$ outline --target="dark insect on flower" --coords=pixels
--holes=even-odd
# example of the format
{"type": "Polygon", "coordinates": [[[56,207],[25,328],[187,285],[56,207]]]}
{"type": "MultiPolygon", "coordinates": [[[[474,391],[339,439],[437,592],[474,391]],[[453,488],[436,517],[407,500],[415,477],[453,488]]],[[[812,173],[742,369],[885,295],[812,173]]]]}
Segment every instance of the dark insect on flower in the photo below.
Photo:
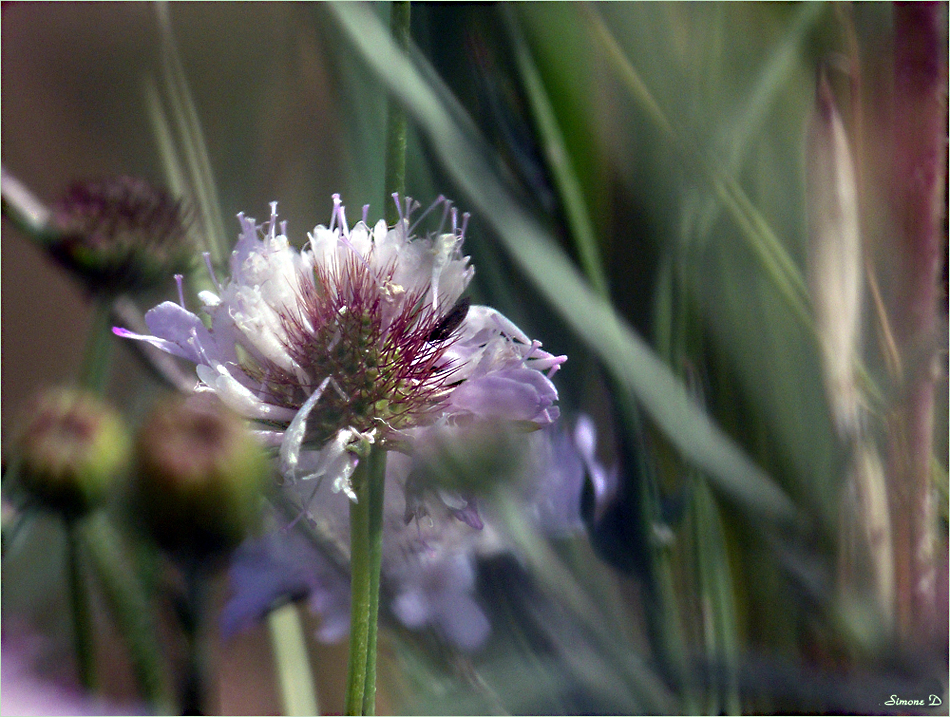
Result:
{"type": "Polygon", "coordinates": [[[188,238],[191,214],[180,201],[144,180],[126,176],[119,176],[98,181],[76,182],[54,208],[54,221],[62,237],[49,248],[53,257],[68,269],[79,275],[93,293],[116,294],[146,290],[164,283],[169,275],[186,271],[194,253],[188,238]]]}
{"type": "Polygon", "coordinates": [[[467,316],[471,300],[467,297],[461,297],[453,307],[437,324],[432,330],[428,337],[428,342],[440,342],[446,340],[462,323],[467,316]]]}

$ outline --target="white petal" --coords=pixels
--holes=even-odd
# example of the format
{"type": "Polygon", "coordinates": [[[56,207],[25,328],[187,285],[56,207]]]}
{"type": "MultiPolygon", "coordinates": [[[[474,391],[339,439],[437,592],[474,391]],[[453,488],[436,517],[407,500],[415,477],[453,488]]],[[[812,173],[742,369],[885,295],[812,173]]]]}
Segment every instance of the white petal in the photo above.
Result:
{"type": "Polygon", "coordinates": [[[199,378],[210,388],[215,391],[224,403],[245,417],[256,419],[288,421],[294,417],[295,413],[292,409],[268,404],[259,399],[247,388],[228,372],[224,366],[220,364],[214,367],[199,364],[196,368],[199,378]]]}
{"type": "Polygon", "coordinates": [[[320,398],[330,379],[328,376],[311,395],[297,412],[285,433],[280,452],[281,472],[293,479],[299,459],[300,448],[306,431],[306,423],[310,413],[320,398]]]}

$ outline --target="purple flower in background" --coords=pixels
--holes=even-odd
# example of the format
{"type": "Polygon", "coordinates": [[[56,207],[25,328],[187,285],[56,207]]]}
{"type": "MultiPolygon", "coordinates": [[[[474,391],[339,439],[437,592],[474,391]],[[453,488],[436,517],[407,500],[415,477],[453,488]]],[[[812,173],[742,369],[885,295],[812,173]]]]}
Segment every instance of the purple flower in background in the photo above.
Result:
{"type": "Polygon", "coordinates": [[[238,548],[232,560],[229,575],[234,597],[223,608],[220,618],[222,633],[226,636],[231,636],[261,620],[272,609],[284,602],[307,598],[312,611],[322,617],[322,623],[316,635],[325,642],[335,642],[343,638],[349,631],[349,577],[345,569],[336,565],[303,536],[290,530],[282,530],[261,538],[248,541],[238,548]]]}
{"type": "MultiPolygon", "coordinates": [[[[461,650],[477,650],[489,636],[490,624],[476,597],[476,559],[508,550],[501,522],[495,520],[492,501],[486,497],[483,511],[474,499],[444,488],[419,484],[419,459],[392,452],[387,465],[382,574],[385,595],[391,598],[382,609],[410,629],[432,629],[461,650]]],[[[296,528],[283,530],[241,546],[233,558],[230,573],[232,595],[222,614],[222,629],[226,637],[261,619],[271,609],[285,600],[307,597],[311,609],[322,618],[318,638],[332,642],[344,638],[349,628],[349,579],[345,556],[348,544],[347,498],[321,483],[313,494],[309,483],[286,486],[307,502],[306,522],[317,540],[308,540],[296,528]]],[[[524,514],[542,534],[562,536],[581,533],[580,501],[585,475],[590,476],[598,506],[608,499],[616,483],[616,473],[604,470],[594,457],[596,437],[591,419],[581,416],[572,433],[554,425],[523,437],[524,460],[520,475],[514,477],[522,487],[524,514]]]]}
{"type": "MultiPolygon", "coordinates": [[[[43,645],[41,639],[34,635],[18,630],[16,635],[9,636],[5,627],[0,649],[2,653],[0,681],[2,685],[2,714],[7,715],[121,715],[146,714],[145,705],[114,704],[84,693],[61,676],[38,670],[40,663],[50,661],[42,659],[43,645]]],[[[61,665],[63,660],[57,659],[56,664],[61,665]]]]}
{"type": "MultiPolygon", "coordinates": [[[[382,572],[385,594],[393,595],[392,613],[409,628],[431,627],[458,646],[467,649],[477,648],[488,635],[488,620],[474,600],[474,560],[483,532],[471,524],[479,515],[459,508],[459,497],[428,490],[423,497],[413,497],[413,490],[405,490],[414,466],[411,457],[393,452],[387,461],[382,572]]],[[[349,576],[346,562],[349,540],[348,499],[325,482],[288,484],[305,502],[305,519],[313,539],[291,527],[245,544],[235,552],[230,569],[232,596],[222,614],[222,632],[231,635],[263,617],[270,609],[284,601],[307,596],[311,609],[322,618],[317,637],[331,643],[346,636],[349,626],[349,576]]]]}
{"type": "Polygon", "coordinates": [[[471,306],[461,296],[474,273],[461,251],[467,219],[442,198],[429,208],[443,207],[440,230],[425,237],[413,237],[416,224],[410,225],[411,199],[401,206],[402,220],[391,229],[382,220],[370,229],[365,218],[350,229],[339,196],[335,195],[330,227],[317,226],[300,252],[289,244],[284,223],[278,225],[275,202],[270,220],[261,225],[239,214],[242,231],[231,257],[231,278],[215,292],[201,292],[202,312],[210,318],[210,328],[182,303],[164,302],[145,314],[152,335],[138,335],[117,327],[117,335],[143,341],[196,363],[200,391],[213,391],[230,407],[260,424],[262,438],[280,448],[281,470],[288,479],[330,477],[333,488],[353,497],[349,481],[362,447],[375,442],[397,449],[412,441],[414,429],[437,423],[455,425],[472,421],[501,419],[547,425],[557,419],[557,392],[549,378],[565,359],[548,354],[503,315],[486,306],[471,306]]]}
{"type": "Polygon", "coordinates": [[[535,444],[533,472],[537,478],[528,482],[526,500],[539,528],[545,533],[553,536],[574,533],[585,528],[581,513],[581,499],[585,478],[589,479],[593,490],[594,512],[598,517],[617,490],[619,478],[617,468],[607,470],[596,458],[596,429],[591,417],[580,414],[571,433],[561,425],[550,426],[541,433],[548,434],[547,439],[535,444]]]}

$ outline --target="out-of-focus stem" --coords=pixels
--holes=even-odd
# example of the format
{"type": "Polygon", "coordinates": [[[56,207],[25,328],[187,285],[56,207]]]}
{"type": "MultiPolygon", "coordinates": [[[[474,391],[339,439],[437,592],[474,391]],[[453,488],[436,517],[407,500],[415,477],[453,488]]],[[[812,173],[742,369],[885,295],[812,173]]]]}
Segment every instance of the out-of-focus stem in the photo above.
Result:
{"type": "Polygon", "coordinates": [[[86,690],[92,691],[96,688],[92,618],[82,574],[80,539],[76,519],[67,519],[65,525],[68,549],[67,554],[67,567],[69,578],[70,601],[72,607],[75,653],[80,683],[86,690]]]}
{"type": "Polygon", "coordinates": [[[201,565],[189,565],[185,569],[187,592],[187,605],[183,628],[187,642],[188,657],[181,697],[182,715],[202,715],[210,713],[206,704],[207,694],[211,680],[211,672],[206,630],[209,593],[208,576],[201,565]]]}
{"type": "Polygon", "coordinates": [[[92,321],[87,339],[86,351],[80,377],[81,383],[91,391],[101,395],[104,391],[108,380],[113,343],[111,301],[103,297],[97,297],[93,302],[93,310],[92,321]]]}
{"type": "Polygon", "coordinates": [[[163,678],[157,631],[154,621],[154,611],[148,601],[134,571],[133,566],[119,539],[114,528],[103,513],[89,516],[82,526],[84,545],[108,606],[127,645],[134,674],[144,698],[155,710],[157,714],[169,713],[173,708],[171,699],[166,690],[163,678]]]}
{"type": "Polygon", "coordinates": [[[50,211],[26,186],[4,168],[0,172],[0,194],[2,194],[2,213],[19,229],[39,245],[45,246],[56,240],[58,234],[50,225],[50,211]]]}
{"type": "Polygon", "coordinates": [[[946,38],[941,29],[946,27],[946,9],[941,3],[896,3],[894,11],[895,115],[894,126],[894,179],[895,217],[900,229],[898,244],[893,248],[900,267],[895,326],[904,369],[891,446],[891,480],[897,601],[897,630],[904,646],[919,648],[933,639],[937,611],[935,589],[935,517],[931,491],[931,465],[934,395],[933,365],[936,349],[937,284],[947,239],[941,230],[946,166],[946,38]]]}
{"type": "Polygon", "coordinates": [[[283,706],[283,715],[315,715],[319,714],[303,624],[297,606],[291,603],[269,613],[268,622],[283,706]]]}

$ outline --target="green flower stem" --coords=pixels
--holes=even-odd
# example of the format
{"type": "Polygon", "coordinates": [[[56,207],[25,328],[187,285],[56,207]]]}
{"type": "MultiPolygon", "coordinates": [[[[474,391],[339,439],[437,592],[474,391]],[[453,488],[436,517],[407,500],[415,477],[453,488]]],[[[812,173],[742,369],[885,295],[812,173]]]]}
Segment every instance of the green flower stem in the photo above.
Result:
{"type": "Polygon", "coordinates": [[[111,311],[111,301],[103,297],[96,297],[93,302],[93,312],[80,379],[82,386],[98,394],[103,394],[108,378],[113,342],[111,311]]]}
{"type": "Polygon", "coordinates": [[[91,691],[96,687],[93,631],[92,618],[82,573],[81,556],[81,541],[77,519],[67,517],[65,524],[67,543],[67,566],[69,581],[69,592],[73,621],[75,653],[80,682],[85,689],[91,691]]]}
{"type": "Polygon", "coordinates": [[[318,715],[319,711],[316,693],[314,689],[305,633],[297,605],[287,604],[269,613],[268,622],[277,675],[279,680],[284,715],[318,715]]]}
{"type": "Polygon", "coordinates": [[[135,574],[131,560],[122,547],[115,530],[104,513],[90,515],[82,525],[83,544],[108,606],[127,645],[134,674],[144,698],[155,710],[157,714],[170,714],[173,710],[163,677],[156,626],[153,619],[153,611],[135,574]]]}
{"type": "Polygon", "coordinates": [[[369,481],[368,492],[369,514],[369,563],[370,567],[369,604],[369,621],[367,639],[366,685],[363,697],[363,715],[375,715],[377,651],[378,615],[382,553],[384,495],[385,485],[386,451],[376,447],[369,455],[369,481]]]}
{"type": "Polygon", "coordinates": [[[183,715],[203,715],[208,713],[205,707],[205,696],[210,680],[210,664],[205,626],[209,593],[208,577],[202,566],[195,563],[184,567],[187,595],[185,611],[181,621],[187,643],[188,659],[182,689],[181,706],[183,715]]]}
{"type": "MultiPolygon", "coordinates": [[[[387,124],[385,189],[387,193],[398,193],[401,197],[405,195],[406,179],[407,118],[404,108],[391,100],[388,109],[387,124]]],[[[404,50],[408,49],[410,36],[410,2],[406,0],[397,0],[392,3],[390,26],[393,38],[397,46],[404,50]]],[[[391,226],[396,224],[399,218],[398,211],[394,203],[387,197],[385,202],[387,223],[391,226]]]]}
{"type": "Polygon", "coordinates": [[[386,458],[384,450],[374,445],[368,457],[361,460],[353,476],[353,487],[358,501],[350,505],[351,552],[351,620],[347,684],[344,713],[350,715],[371,715],[375,713],[375,694],[377,627],[382,538],[384,485],[386,458]]]}

